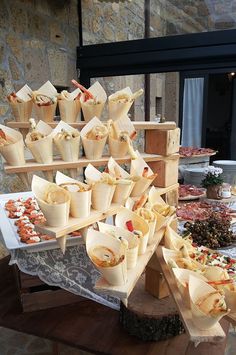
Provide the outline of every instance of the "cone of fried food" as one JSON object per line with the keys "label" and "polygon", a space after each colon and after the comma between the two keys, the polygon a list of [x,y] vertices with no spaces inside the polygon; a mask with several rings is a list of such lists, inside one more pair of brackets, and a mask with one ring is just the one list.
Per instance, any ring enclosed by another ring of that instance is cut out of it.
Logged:
{"label": "cone of fried food", "polygon": [[64,189],[69,192],[71,200],[70,205],[70,213],[72,217],[79,218],[85,218],[89,216],[90,215],[91,203],[91,186],[71,178],[58,171],[57,170],[56,177],[56,184]]}
{"label": "cone of fried food", "polygon": [[139,196],[145,192],[154,180],[158,174],[154,174],[150,167],[147,164],[141,156],[138,151],[136,151],[137,157],[137,159],[132,160],[131,163],[131,167],[130,174],[132,178],[132,179],[135,183],[135,185],[131,193],[131,197],[134,197]]}
{"label": "cone of fried food", "polygon": [[58,102],[61,119],[65,122],[69,123],[73,123],[77,121],[80,113],[81,107],[80,100],[81,90],[78,88],[72,92],[71,93],[66,90],[63,90],[58,96]]}
{"label": "cone of fried food", "polygon": [[97,117],[99,118],[101,117],[104,106],[107,99],[107,96],[105,91],[99,82],[95,82],[89,89],[87,89],[80,84],[74,80],[72,80],[73,85],[74,85],[79,88],[82,92],[80,99],[81,106],[85,122],[89,122],[93,117]]}
{"label": "cone of fried food", "polygon": [[57,149],[59,152],[61,156],[63,161],[73,162],[78,160],[79,156],[80,134],[78,130],[72,127],[65,122],[61,120],[56,127],[52,132],[52,137]]}
{"label": "cone of fried food", "polygon": [[117,214],[115,218],[115,225],[118,227],[123,228],[133,233],[138,236],[139,240],[139,255],[144,254],[146,250],[148,241],[149,233],[149,228],[148,224],[143,218],[139,216],[135,213],[126,208],[122,207]]}
{"label": "cone of fried food", "polygon": [[98,222],[99,231],[105,234],[111,235],[121,241],[125,246],[127,250],[126,251],[127,265],[127,269],[132,269],[136,266],[138,258],[139,240],[139,238],[134,233],[130,232],[129,231],[119,227],[104,223],[100,222]]}
{"label": "cone of fried food", "polygon": [[32,190],[39,205],[39,206],[43,213],[46,219],[46,225],[53,227],[57,227],[64,226],[68,223],[70,206],[70,200],[71,198],[69,192],[53,183],[51,183],[35,175],[34,174],[32,181]]}
{"label": "cone of fried food", "polygon": [[134,100],[143,94],[143,90],[141,89],[134,93],[133,94],[129,86],[125,88],[116,92],[108,97],[108,103],[109,119],[116,120],[125,115],[127,115],[131,107],[134,102]]}
{"label": "cone of fried food", "polygon": [[40,121],[36,124],[35,120],[31,118],[30,121],[30,127],[31,125],[29,132],[26,136],[25,141],[27,147],[28,147],[36,161],[37,162],[43,164],[51,164],[53,160],[53,140],[51,135],[52,129],[49,125],[42,121]]}
{"label": "cone of fried food", "polygon": [[33,97],[32,91],[28,85],[24,85],[19,91],[15,93],[13,92],[9,95],[7,97],[9,104],[11,108],[16,121],[19,122],[27,122],[31,116],[33,104],[32,96]]}
{"label": "cone of fried food", "polygon": [[53,122],[55,114],[57,103],[57,96],[58,94],[56,88],[52,85],[50,81],[48,81],[43,85],[38,89],[39,90],[33,92],[33,99],[36,116],[37,116],[38,120],[41,120],[45,122]]}
{"label": "cone of fried food", "polygon": [[88,256],[96,267],[101,273],[104,278],[111,285],[116,286],[120,286],[124,285],[127,281],[127,275],[126,252],[126,246],[119,240],[111,235],[102,233],[93,229],[88,229],[87,233],[86,242],[86,248]]}
{"label": "cone of fried food", "polygon": [[192,315],[192,319],[194,323],[199,329],[203,330],[207,330],[213,327],[223,316],[227,315],[230,311],[226,305],[225,298],[222,291],[217,290],[213,287],[204,281],[191,275],[189,277],[189,292],[190,300]]}
{"label": "cone of fried food", "polygon": [[130,195],[134,185],[134,183],[131,179],[129,174],[123,169],[122,169],[116,161],[111,157],[110,156],[107,167],[107,171],[116,181],[116,187],[112,202],[124,205],[127,199]]}
{"label": "cone of fried food", "polygon": [[85,153],[86,158],[89,159],[98,159],[102,157],[103,152],[106,142],[108,135],[108,130],[106,126],[96,117],[95,117],[87,123],[85,127],[84,126],[80,133]]}
{"label": "cone of fried food", "polygon": [[156,218],[154,213],[148,208],[143,207],[135,210],[135,213],[139,215],[141,217],[148,223],[149,227],[149,233],[148,240],[148,244],[152,244],[155,240],[155,235],[154,237],[156,226]]}
{"label": "cone of fried food", "polygon": [[92,185],[92,205],[93,209],[103,212],[103,211],[107,211],[110,207],[112,201],[116,186],[116,180],[113,178],[107,173],[102,173],[90,164],[89,163],[85,170],[85,172],[86,182],[91,185]]}

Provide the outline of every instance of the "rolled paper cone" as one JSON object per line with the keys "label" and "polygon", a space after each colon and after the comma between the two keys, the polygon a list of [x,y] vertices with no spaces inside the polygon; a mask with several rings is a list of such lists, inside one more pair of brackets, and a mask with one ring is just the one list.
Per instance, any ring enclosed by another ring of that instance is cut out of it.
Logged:
{"label": "rolled paper cone", "polygon": [[119,227],[100,222],[98,222],[99,231],[103,233],[111,235],[115,237],[120,240],[119,238],[121,238],[128,242],[128,248],[126,251],[127,265],[127,269],[133,269],[137,264],[138,257],[139,241],[138,237],[129,231]]}
{"label": "rolled paper cone", "polygon": [[178,251],[174,250],[171,250],[164,247],[162,247],[162,251],[163,257],[166,263],[169,264],[169,261],[172,260],[176,260],[181,257],[182,257],[182,253]]}
{"label": "rolled paper cone", "polygon": [[133,207],[135,203],[135,200],[130,197],[128,197],[127,201],[126,199],[125,207],[128,209],[132,211]]}
{"label": "rolled paper cone", "polygon": [[156,225],[155,229],[156,233],[158,231],[167,224],[168,218],[169,217],[165,217],[160,214],[153,208],[152,211],[153,212],[155,213],[156,219]]}
{"label": "rolled paper cone", "polygon": [[19,122],[28,122],[31,116],[33,104],[33,102],[31,99],[30,101],[18,103],[9,103],[16,121]]}
{"label": "rolled paper cone", "polygon": [[85,102],[81,102],[81,106],[83,114],[84,120],[85,122],[89,122],[92,118],[96,116],[96,117],[100,118],[102,114],[102,112],[104,108],[105,102],[103,102],[98,104],[92,105],[94,104],[89,104]]}
{"label": "rolled paper cone", "polygon": [[148,244],[152,244],[155,240],[155,235],[154,237],[156,226],[156,220],[152,221],[154,222],[150,222],[148,223],[149,227],[149,233],[148,240]]}
{"label": "rolled paper cone", "polygon": [[227,287],[223,287],[224,292],[225,296],[226,303],[229,308],[230,308],[232,313],[236,312],[236,291],[229,290]]}
{"label": "rolled paper cone", "polygon": [[78,120],[79,115],[81,107],[80,100],[76,99],[71,101],[67,100],[60,99],[62,100],[58,100],[58,102],[60,113],[61,118],[64,122],[71,123],[77,122]]}
{"label": "rolled paper cone", "polygon": [[103,211],[107,211],[110,207],[115,190],[116,186],[115,185],[111,185],[104,183],[100,182],[96,182],[92,187],[92,205],[93,209],[103,212]]}
{"label": "rolled paper cone", "polygon": [[54,139],[54,142],[56,146],[62,157],[62,160],[70,162],[77,161],[79,157],[79,150],[80,136],[68,140],[64,140]]}
{"label": "rolled paper cone", "polygon": [[[216,291],[213,287],[202,280],[191,275],[189,277],[189,292],[190,300],[192,315],[192,319],[194,323],[199,329],[203,330],[207,330],[211,328],[224,316],[229,313],[229,309],[224,312],[220,312],[218,316],[216,315],[212,316],[209,314],[204,313],[196,304],[202,297],[208,294]],[[220,294],[215,294],[215,299],[219,298]],[[209,302],[209,306],[210,308],[210,304]]]}
{"label": "rolled paper cone", "polygon": [[45,171],[43,172],[46,178],[46,180],[50,181],[48,182],[53,182],[53,171]]}
{"label": "rolled paper cone", "polygon": [[66,235],[64,236],[63,236],[59,238],[57,238],[57,242],[60,247],[61,250],[64,255],[66,250],[66,245],[67,237]]}
{"label": "rolled paper cone", "polygon": [[[116,186],[115,191],[112,202],[122,205],[125,205],[125,203],[131,192],[133,188],[134,184],[131,180],[130,183],[125,184],[121,183],[120,184],[118,179],[118,182]],[[128,179],[127,182],[129,182]]]}
{"label": "rolled paper cone", "polygon": [[122,207],[115,217],[115,225],[118,227],[123,228],[127,230],[126,222],[130,220],[131,220],[134,228],[134,230],[138,230],[142,232],[142,237],[139,238],[139,249],[138,254],[141,255],[145,253],[147,246],[149,234],[149,228],[148,224],[143,218],[139,216],[135,213],[131,211],[126,208]]}
{"label": "rolled paper cone", "polygon": [[148,188],[152,183],[155,178],[151,179],[144,177],[141,176],[135,183],[135,184],[131,193],[131,197],[137,197],[143,194]]}
{"label": "rolled paper cone", "polygon": [[108,161],[108,164],[109,174],[114,177],[118,177],[117,174],[118,172],[119,177],[123,178],[124,179],[128,179],[130,178],[130,174],[121,167],[113,158],[114,157],[110,157]]}
{"label": "rolled paper cone", "polygon": [[45,122],[53,122],[54,120],[56,109],[57,103],[53,103],[53,104],[46,106],[39,106],[36,104],[34,104],[34,106],[37,118],[39,119],[37,120],[41,120]]}
{"label": "rolled paper cone", "polygon": [[96,159],[100,159],[102,156],[104,148],[106,143],[107,137],[104,138],[99,140],[94,140],[88,139],[85,137],[80,137],[82,138],[82,142],[84,149],[86,158],[89,159],[93,160]]}
{"label": "rolled paper cone", "polygon": [[174,250],[180,250],[183,245],[186,244],[184,239],[180,236],[168,225],[167,226],[165,232],[164,240],[164,244],[166,248]]}
{"label": "rolled paper cone", "polygon": [[108,105],[109,119],[116,120],[125,115],[127,115],[134,101],[132,100],[125,103],[116,102],[109,100],[108,101]]}
{"label": "rolled paper cone", "polygon": [[125,115],[114,121],[113,122],[113,127],[114,131],[118,137],[121,132],[128,132],[128,133],[130,137],[133,136],[134,133],[136,133],[135,127],[130,119],[127,115]]}
{"label": "rolled paper cone", "polygon": [[121,158],[126,156],[128,152],[128,146],[127,142],[123,141],[121,143],[121,141],[117,139],[113,139],[113,138],[109,136],[108,140],[108,144],[110,153],[111,156],[115,158]]}
{"label": "rolled paper cone", "polygon": [[72,217],[79,218],[85,218],[89,216],[90,215],[91,203],[91,188],[90,186],[73,179],[65,175],[58,171],[57,170],[56,177],[56,182],[58,185],[65,184],[70,184],[78,183],[82,186],[88,190],[84,191],[73,191],[73,188],[68,190],[69,193],[71,198],[70,207],[70,213]]}
{"label": "rolled paper cone", "polygon": [[181,294],[182,298],[186,304],[188,308],[191,308],[190,301],[189,293],[188,289],[189,279],[190,275],[191,275],[204,281],[207,282],[207,278],[206,278],[202,275],[201,274],[191,270],[179,268],[173,268],[172,270],[176,279],[179,290]]}
{"label": "rolled paper cone", "polygon": [[99,182],[102,176],[101,172],[93,166],[93,165],[89,163],[85,169],[84,173],[85,175],[86,180],[88,184],[91,184],[95,182]]}
{"label": "rolled paper cone", "polygon": [[[124,285],[127,281],[127,273],[126,254],[126,250],[122,245],[120,241],[113,237],[100,232],[96,231],[92,229],[88,229],[87,233],[86,242],[86,249],[89,257],[94,264],[101,273],[104,278],[106,279],[109,284],[115,286],[119,286]],[[94,251],[96,247],[100,247],[100,255],[97,250],[96,257],[103,260],[104,256],[104,252],[101,247],[104,247],[110,250],[115,254],[116,258],[121,260],[117,265],[113,266],[103,267],[95,263],[94,258],[93,260]],[[124,256],[123,260],[122,258],[123,254]]]}
{"label": "rolled paper cone", "polygon": [[14,140],[14,142],[4,146],[0,146],[0,152],[8,164],[14,166],[25,165],[24,149],[24,145],[23,138],[21,133],[15,130],[0,124],[0,129],[2,129],[5,133],[8,136]]}
{"label": "rolled paper cone", "polygon": [[27,135],[25,141],[27,147],[28,147],[32,154],[36,162],[43,164],[52,164],[53,160],[53,140],[51,136],[50,135],[36,141],[32,141],[30,140],[29,135]]}
{"label": "rolled paper cone", "polygon": [[153,186],[152,186],[149,191],[148,197],[148,201],[150,204],[152,206],[158,203],[161,204],[167,205],[166,204],[166,203],[162,198],[160,195],[160,193],[158,189],[157,189]]}
{"label": "rolled paper cone", "polygon": [[228,272],[224,269],[218,266],[207,266],[205,270],[204,275],[207,279],[211,281],[226,280],[230,278]]}
{"label": "rolled paper cone", "polygon": [[61,189],[66,196],[66,200],[64,203],[56,204],[49,204],[44,201],[45,196],[44,195],[47,188],[50,183],[47,181],[35,175],[34,174],[32,181],[32,190],[39,205],[39,206],[43,213],[46,219],[46,225],[53,227],[57,227],[64,226],[68,223],[69,216],[70,202],[70,194],[63,189],[58,187],[58,189]]}

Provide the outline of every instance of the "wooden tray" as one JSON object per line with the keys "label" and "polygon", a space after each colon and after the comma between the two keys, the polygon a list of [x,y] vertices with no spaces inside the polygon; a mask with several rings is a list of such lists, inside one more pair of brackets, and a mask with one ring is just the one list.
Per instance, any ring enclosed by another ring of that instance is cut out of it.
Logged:
{"label": "wooden tray", "polygon": [[95,290],[109,294],[111,296],[117,297],[123,300],[124,304],[126,301],[136,284],[139,278],[145,269],[146,266],[155,251],[161,240],[164,234],[165,228],[161,228],[158,232],[155,233],[155,242],[152,244],[147,246],[146,252],[138,257],[137,265],[134,269],[128,270],[128,280],[126,284],[122,286],[111,286],[104,278],[100,278],[96,283]]}
{"label": "wooden tray", "polygon": [[43,234],[47,234],[56,237],[54,238],[58,238],[77,230],[81,229],[104,219],[117,213],[118,213],[119,210],[121,206],[117,204],[111,204],[111,207],[106,211],[102,212],[96,211],[92,209],[91,212],[90,216],[86,218],[76,218],[70,217],[68,222],[66,226],[58,227],[51,227],[44,225],[36,225],[35,227],[37,231]]}
{"label": "wooden tray", "polygon": [[186,305],[179,291],[174,275],[172,271],[166,263],[163,257],[162,247],[157,248],[157,254],[158,258],[162,271],[172,295],[180,314],[182,320],[186,330],[189,336],[191,341],[195,342],[197,346],[197,344],[203,342],[213,342],[215,343],[223,341],[225,337],[225,333],[219,323],[218,323],[212,328],[208,330],[201,330],[197,328],[194,324],[192,320],[192,314],[190,309],[186,307]]}

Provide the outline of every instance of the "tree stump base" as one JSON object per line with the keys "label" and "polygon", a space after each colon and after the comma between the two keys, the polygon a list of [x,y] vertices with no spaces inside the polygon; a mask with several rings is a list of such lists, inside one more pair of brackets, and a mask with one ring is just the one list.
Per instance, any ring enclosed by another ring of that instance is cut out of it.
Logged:
{"label": "tree stump base", "polygon": [[136,286],[128,298],[128,305],[127,307],[121,302],[120,317],[120,321],[123,327],[128,333],[137,337],[144,341],[158,341],[165,340],[180,334],[184,333],[184,328],[173,300],[171,296],[161,299],[157,299],[145,291],[145,285],[144,274],[136,284]]}

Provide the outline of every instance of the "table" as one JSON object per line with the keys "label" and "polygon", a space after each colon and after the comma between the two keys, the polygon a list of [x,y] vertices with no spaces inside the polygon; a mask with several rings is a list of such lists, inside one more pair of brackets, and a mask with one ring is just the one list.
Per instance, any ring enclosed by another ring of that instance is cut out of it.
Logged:
{"label": "table", "polygon": [[[56,342],[61,342],[79,349],[91,352],[95,354],[128,355],[150,355],[157,354],[173,355],[173,350],[180,355],[207,355],[212,352],[215,355],[223,355],[225,348],[225,342],[217,344],[202,343],[196,348],[189,342],[186,334],[178,336],[166,341],[145,343],[138,339],[129,335],[124,331],[119,323],[119,312],[105,306],[89,300],[85,300],[75,305],[64,306],[48,310],[28,313],[24,314],[20,313],[20,306],[16,296],[16,287],[14,282],[13,271],[8,265],[9,257],[0,260],[0,326],[1,326],[52,340]],[[221,323],[226,333],[228,332],[229,323],[224,320]]]}

